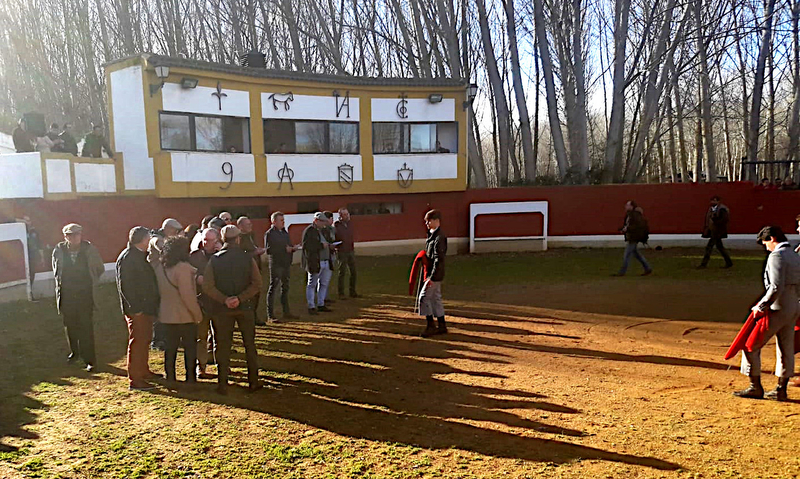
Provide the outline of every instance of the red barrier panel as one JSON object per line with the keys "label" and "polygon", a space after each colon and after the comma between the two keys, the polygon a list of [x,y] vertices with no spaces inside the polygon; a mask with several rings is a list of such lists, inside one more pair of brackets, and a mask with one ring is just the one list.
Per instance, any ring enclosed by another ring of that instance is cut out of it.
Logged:
{"label": "red barrier panel", "polygon": [[[291,214],[313,202],[322,210],[337,211],[340,206],[356,203],[402,203],[402,213],[352,216],[357,242],[424,238],[426,233],[422,216],[431,208],[442,210],[442,228],[450,237],[467,237],[469,233],[469,204],[508,201],[549,201],[549,236],[616,234],[623,221],[625,201],[635,199],[643,208],[653,234],[700,234],[711,195],[719,195],[731,211],[730,233],[755,233],[764,225],[777,224],[790,234],[795,230],[795,218],[800,212],[800,191],[758,190],[748,183],[679,184],[534,187],[470,190],[463,192],[381,195],[356,195],[344,197],[164,199],[152,197],[121,196],[59,201],[35,200],[0,200],[0,218],[14,218],[29,215],[44,244],[54,245],[61,240],[61,227],[72,221],[84,226],[85,238],[97,245],[105,261],[113,262],[126,243],[128,230],[137,224],[157,229],[165,217],[174,217],[184,224],[199,223],[202,217],[222,207],[233,209],[257,206],[266,211],[280,211]],[[529,235],[527,219],[519,225],[514,218],[509,221],[501,217],[478,219],[478,234],[483,237]],[[258,218],[253,222],[257,238],[260,243],[270,221]],[[299,241],[299,232],[292,228],[292,241]]]}

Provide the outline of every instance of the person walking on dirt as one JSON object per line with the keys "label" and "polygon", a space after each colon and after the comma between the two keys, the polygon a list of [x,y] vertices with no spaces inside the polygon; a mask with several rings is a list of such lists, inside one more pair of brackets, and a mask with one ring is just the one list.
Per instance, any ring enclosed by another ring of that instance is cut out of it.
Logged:
{"label": "person walking on dirt", "polygon": [[[447,251],[447,238],[441,231],[441,214],[439,210],[434,209],[427,212],[424,218],[428,234],[426,241],[425,254],[429,264],[419,296],[419,314],[426,317],[426,328],[420,336],[427,337],[447,333],[444,308],[442,302],[441,285],[445,275],[445,259]],[[437,319],[438,326],[434,324],[434,315]]]}
{"label": "person walking on dirt", "polygon": [[706,268],[710,258],[713,248],[716,247],[722,256],[725,262],[724,268],[729,268],[733,266],[731,259],[722,242],[723,239],[727,237],[728,224],[730,215],[727,206],[723,205],[719,196],[712,196],[711,203],[705,217],[705,222],[702,237],[709,240],[706,247],[703,259],[698,269]]}
{"label": "person walking on dirt", "polygon": [[[794,371],[794,329],[800,310],[798,302],[798,284],[800,284],[800,256],[794,253],[783,231],[777,226],[766,226],[760,231],[757,237],[759,244],[763,244],[769,253],[764,276],[765,294],[753,308],[753,311],[769,311],[768,329],[763,336],[761,343],[756,345],[751,352],[743,352],[740,372],[750,378],[750,387],[733,393],[737,397],[760,399],[764,397],[781,401],[788,401],[787,390],[788,382]],[[775,374],[778,378],[778,385],[775,389],[765,394],[761,382],[761,349],[773,336],[777,337],[777,356]]]}
{"label": "person walking on dirt", "polygon": [[637,205],[635,201],[629,200],[625,206],[626,213],[623,227],[619,230],[625,235],[626,246],[623,258],[623,263],[619,271],[612,275],[621,277],[626,274],[630,261],[631,257],[635,257],[641,264],[644,269],[642,276],[646,276],[652,274],[652,269],[644,257],[638,250],[638,242],[646,244],[649,238],[649,228],[646,220],[643,214],[643,209]]}

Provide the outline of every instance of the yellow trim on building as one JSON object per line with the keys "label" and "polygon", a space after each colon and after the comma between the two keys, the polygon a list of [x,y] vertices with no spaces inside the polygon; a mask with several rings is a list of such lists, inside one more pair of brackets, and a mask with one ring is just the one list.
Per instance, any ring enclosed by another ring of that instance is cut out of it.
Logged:
{"label": "yellow trim on building", "polygon": [[[378,85],[361,84],[356,80],[350,85],[320,81],[297,81],[181,67],[171,67],[167,83],[179,83],[183,77],[196,78],[200,87],[215,88],[220,81],[224,90],[248,91],[250,100],[250,133],[251,151],[254,158],[255,183],[233,182],[228,189],[228,182],[173,182],[171,153],[160,149],[159,113],[163,110],[162,95],[163,89],[151,96],[150,85],[157,85],[161,80],[156,77],[153,65],[148,65],[147,56],[143,55],[106,66],[106,80],[109,90],[109,108],[115,108],[111,101],[111,72],[137,65],[143,65],[142,86],[144,94],[145,122],[149,154],[154,160],[155,190],[156,196],[173,198],[188,197],[263,197],[412,193],[466,190],[467,184],[467,137],[468,121],[467,112],[462,106],[466,99],[466,89],[462,86],[431,87],[415,86],[390,87]],[[337,181],[315,182],[294,182],[292,187],[286,182],[281,186],[273,180],[278,172],[268,170],[264,141],[261,96],[262,92],[289,91],[296,95],[315,95],[331,97],[334,90],[342,92],[348,91],[351,99],[358,98],[360,107],[359,137],[362,180],[354,182],[351,188],[342,188]],[[403,92],[410,99],[427,99],[431,93],[442,94],[445,98],[454,100],[455,118],[458,128],[457,177],[453,179],[414,179],[410,187],[404,188],[396,181],[375,181],[372,147],[372,121],[371,100],[379,98],[397,98]],[[135,193],[124,189],[122,161],[117,161],[118,189],[125,194]],[[115,127],[110,113],[111,127]]]}

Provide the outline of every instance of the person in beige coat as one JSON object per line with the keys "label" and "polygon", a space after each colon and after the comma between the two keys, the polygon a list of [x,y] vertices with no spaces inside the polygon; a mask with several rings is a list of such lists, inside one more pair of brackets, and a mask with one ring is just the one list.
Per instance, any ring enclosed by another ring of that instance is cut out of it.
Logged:
{"label": "person in beige coat", "polygon": [[176,363],[178,348],[183,346],[187,383],[196,383],[195,365],[197,358],[197,324],[202,321],[202,312],[198,302],[195,279],[197,270],[189,262],[189,239],[179,236],[165,239],[160,261],[156,266],[156,276],[159,288],[160,298],[159,321],[164,325],[165,337],[164,365],[167,381],[176,382]]}

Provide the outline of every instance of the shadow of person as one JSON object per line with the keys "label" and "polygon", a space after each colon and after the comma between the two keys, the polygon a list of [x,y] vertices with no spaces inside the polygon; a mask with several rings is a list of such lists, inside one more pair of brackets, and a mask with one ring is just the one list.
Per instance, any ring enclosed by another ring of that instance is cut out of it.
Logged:
{"label": "shadow of person", "polygon": [[466,335],[445,341],[415,341],[393,331],[408,331],[409,319],[370,308],[353,320],[331,319],[311,325],[299,323],[263,330],[258,339],[262,375],[267,387],[263,392],[248,394],[244,388],[236,388],[228,397],[218,396],[209,391],[187,392],[189,397],[266,413],[350,437],[439,449],[456,448],[495,457],[562,463],[579,459],[597,459],[666,470],[679,469],[678,465],[655,458],[616,453],[569,442],[562,438],[585,438],[586,432],[555,424],[541,422],[536,411],[546,411],[550,416],[582,414],[578,409],[546,401],[544,394],[485,384],[502,380],[503,375],[475,368],[482,361],[473,358],[456,367],[443,362],[473,349]]}

